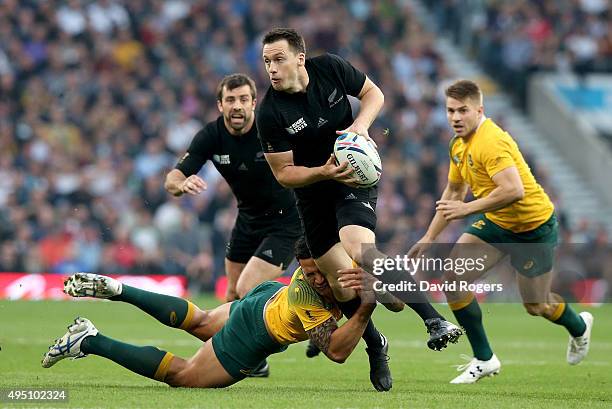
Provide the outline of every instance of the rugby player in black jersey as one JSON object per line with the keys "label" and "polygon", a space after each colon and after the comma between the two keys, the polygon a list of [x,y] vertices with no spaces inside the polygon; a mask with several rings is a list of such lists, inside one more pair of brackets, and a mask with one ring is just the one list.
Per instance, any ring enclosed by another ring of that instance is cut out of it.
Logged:
{"label": "rugby player in black jersey", "polygon": [[[388,258],[374,247],[375,237],[377,188],[357,188],[347,162],[336,166],[332,151],[338,133],[350,131],[369,137],[368,130],[383,105],[384,96],[380,89],[365,75],[339,56],[328,54],[306,59],[304,39],[294,29],[280,28],[271,31],[264,36],[262,55],[271,84],[259,106],[257,117],[257,125],[263,149],[276,179],[284,186],[295,189],[297,203],[309,248],[320,270],[325,273],[337,299],[346,300],[355,296],[354,292],[342,289],[337,280],[337,271],[351,266],[352,259],[371,274],[374,260]],[[417,292],[392,291],[393,295],[402,300],[422,318],[430,335],[428,345],[431,349],[440,350],[450,342],[455,342],[462,333],[458,327],[446,321],[431,305],[424,294]],[[404,281],[415,282],[407,272],[390,269],[377,278],[385,284],[396,284]],[[348,94],[361,99],[361,107],[358,115],[353,120]]]}
{"label": "rugby player in black jersey", "polygon": [[217,104],[221,115],[214,121],[209,123],[195,135],[189,147],[174,169],[168,173],[165,183],[166,190],[177,197],[185,193],[196,195],[206,189],[206,182],[196,174],[209,159],[228,183],[237,199],[239,212],[226,251],[225,265],[228,282],[226,297],[227,302],[244,297],[248,291],[260,283],[279,277],[292,259],[293,245],[301,234],[301,228],[292,193],[280,185],[273,176],[263,154],[257,135],[255,123],[256,88],[252,79],[243,74],[232,74],[224,78],[217,87]]}
{"label": "rugby player in black jersey", "polygon": [[[206,125],[194,138],[187,152],[167,177],[165,187],[171,193],[178,196],[184,193],[199,194],[206,186],[205,182],[196,174],[207,159],[212,159],[214,164],[229,184],[238,200],[239,214],[226,252],[226,269],[230,285],[236,281],[236,294],[240,299],[251,289],[262,282],[279,276],[292,258],[293,245],[302,232],[293,195],[276,181],[267,163],[256,133],[254,110],[256,103],[256,90],[254,82],[244,74],[234,74],[223,79],[217,89],[218,108],[222,114],[217,120]],[[378,365],[371,365],[370,379],[377,390],[387,390],[391,388],[391,377],[386,361],[386,338],[377,332],[370,320],[368,334],[376,341],[368,343],[368,336],[363,336],[368,346],[370,361],[377,361]],[[361,305],[358,299],[339,304],[343,313],[348,316]],[[268,376],[267,362],[252,372],[250,376]],[[312,344],[309,348],[312,355],[317,348]],[[230,288],[227,301],[233,300]]]}
{"label": "rugby player in black jersey", "polygon": [[[208,160],[212,160],[214,165],[230,186],[238,202],[238,215],[226,249],[225,267],[227,279],[226,303],[243,298],[252,288],[265,281],[272,280],[280,276],[291,261],[293,254],[293,245],[302,233],[292,193],[283,187],[275,180],[265,159],[258,138],[255,124],[256,86],[251,78],[243,74],[232,74],[224,78],[217,86],[217,105],[221,115],[214,121],[209,123],[195,135],[187,151],[173,170],[166,175],[165,189],[176,197],[186,193],[196,195],[206,189],[206,182],[196,174]],[[263,378],[269,374],[269,365],[265,362],[250,375]]]}

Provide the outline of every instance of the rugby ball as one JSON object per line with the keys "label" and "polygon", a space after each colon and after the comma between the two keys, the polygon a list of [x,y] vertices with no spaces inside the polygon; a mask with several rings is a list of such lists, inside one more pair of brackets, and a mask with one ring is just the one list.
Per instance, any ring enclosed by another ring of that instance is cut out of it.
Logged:
{"label": "rugby ball", "polygon": [[379,181],[382,171],[382,166],[380,157],[374,144],[363,136],[353,132],[347,132],[338,136],[334,145],[334,154],[337,165],[347,161],[353,170],[353,174],[358,180],[357,184],[361,187],[365,188],[375,186]]}

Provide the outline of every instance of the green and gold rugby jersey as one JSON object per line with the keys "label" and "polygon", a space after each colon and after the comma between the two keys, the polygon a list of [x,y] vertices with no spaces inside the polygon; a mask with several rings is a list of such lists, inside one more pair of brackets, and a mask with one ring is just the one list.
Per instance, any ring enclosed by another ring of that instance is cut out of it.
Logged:
{"label": "green and gold rugby jersey", "polygon": [[308,339],[306,332],[325,322],[331,317],[340,319],[342,314],[336,304],[327,303],[308,283],[303,276],[301,268],[297,268],[293,275],[290,284],[279,291],[269,302],[264,314],[265,320],[269,331],[278,342],[284,345],[299,342]]}
{"label": "green and gold rugby jersey", "polygon": [[476,199],[488,196],[497,186],[492,179],[495,174],[509,167],[516,167],[523,183],[525,197],[500,209],[485,213],[486,218],[504,229],[517,233],[534,230],[549,220],[554,210],[554,206],[542,187],[538,184],[517,145],[510,135],[497,125],[490,119],[486,119],[467,141],[455,136],[449,144],[450,161],[448,178],[451,183],[467,183]]}

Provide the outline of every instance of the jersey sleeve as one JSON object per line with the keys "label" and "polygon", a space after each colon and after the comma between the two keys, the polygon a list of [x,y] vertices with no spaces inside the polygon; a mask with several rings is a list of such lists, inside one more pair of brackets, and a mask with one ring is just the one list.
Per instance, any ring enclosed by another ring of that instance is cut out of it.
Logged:
{"label": "jersey sleeve", "polygon": [[333,316],[332,312],[325,308],[318,294],[306,283],[301,280],[296,280],[288,287],[288,300],[289,308],[292,309],[302,324],[305,331],[309,331],[314,328],[323,323]]}
{"label": "jersey sleeve", "polygon": [[270,110],[266,103],[262,103],[256,115],[256,120],[258,135],[262,148],[265,153],[277,153],[291,151],[292,147],[290,141],[288,140],[286,130],[282,127],[277,118]]}
{"label": "jersey sleeve", "polygon": [[207,127],[197,132],[193,139],[187,151],[178,162],[175,167],[175,168],[179,170],[186,176],[197,174],[206,161],[212,158],[215,147],[215,139],[210,129]]}
{"label": "jersey sleeve", "polygon": [[333,70],[337,72],[345,87],[348,94],[357,97],[362,89],[366,79],[366,75],[357,69],[346,60],[341,57],[334,54],[327,54],[330,58],[330,64]]}
{"label": "jersey sleeve", "polygon": [[448,181],[451,183],[460,184],[458,183],[463,183],[463,178],[458,168],[452,159],[451,159],[449,164]]}
{"label": "jersey sleeve", "polygon": [[449,164],[448,181],[451,183],[456,183],[458,184],[463,182],[463,178],[458,167],[455,163],[453,159],[454,154],[453,149],[454,143],[457,142],[456,136],[451,139],[449,143],[449,154],[450,160]]}
{"label": "jersey sleeve", "polygon": [[489,177],[492,177],[499,172],[505,169],[516,165],[511,153],[512,149],[511,141],[505,138],[497,138],[491,143],[484,144],[481,148],[480,159]]}

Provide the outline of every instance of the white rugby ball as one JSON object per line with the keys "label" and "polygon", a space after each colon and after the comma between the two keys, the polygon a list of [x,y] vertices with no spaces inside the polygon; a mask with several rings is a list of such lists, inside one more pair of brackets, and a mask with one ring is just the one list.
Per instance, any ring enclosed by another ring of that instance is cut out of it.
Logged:
{"label": "white rugby ball", "polygon": [[380,157],[374,144],[363,136],[353,132],[347,132],[338,136],[334,145],[334,154],[338,165],[346,161],[353,170],[353,174],[358,181],[357,184],[361,187],[365,188],[375,186],[378,182],[382,172],[382,166]]}

